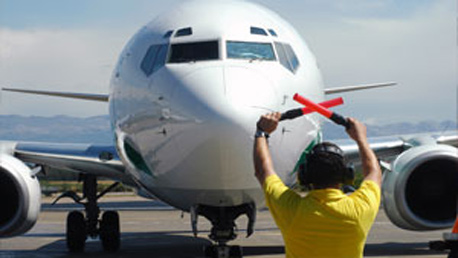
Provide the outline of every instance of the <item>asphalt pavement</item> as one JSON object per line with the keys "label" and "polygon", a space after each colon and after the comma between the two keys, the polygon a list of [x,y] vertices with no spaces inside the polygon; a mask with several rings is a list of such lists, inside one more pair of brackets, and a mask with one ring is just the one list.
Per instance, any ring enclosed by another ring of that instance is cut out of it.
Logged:
{"label": "asphalt pavement", "polygon": [[[115,253],[104,253],[98,239],[88,239],[85,252],[80,254],[71,254],[67,251],[65,239],[65,223],[68,210],[81,209],[79,206],[66,202],[53,206],[49,205],[52,199],[45,198],[39,220],[33,229],[23,236],[0,240],[0,258],[73,257],[203,257],[203,248],[211,244],[207,237],[209,233],[210,223],[200,216],[198,225],[199,231],[198,237],[193,236],[190,223],[190,217],[188,213],[183,213],[163,203],[131,196],[111,197],[104,198],[101,204],[101,210],[109,210],[118,209],[120,214],[122,235],[121,250]],[[423,258],[446,257],[447,253],[428,250],[428,241],[441,239],[444,230],[425,232],[413,232],[400,229],[391,224],[381,209],[369,235],[365,250],[365,257],[419,257]],[[239,235],[235,241],[230,242],[231,245],[240,245],[243,249],[244,257],[284,257],[283,241],[280,233],[267,210],[258,212],[254,235],[249,238],[245,238],[246,232],[247,219],[242,217],[237,220]]]}

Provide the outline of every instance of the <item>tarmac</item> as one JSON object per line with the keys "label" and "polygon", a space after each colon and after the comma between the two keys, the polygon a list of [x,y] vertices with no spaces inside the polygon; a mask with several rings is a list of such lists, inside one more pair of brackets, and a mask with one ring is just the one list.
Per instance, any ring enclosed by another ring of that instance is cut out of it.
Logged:
{"label": "tarmac", "polygon": [[[69,210],[81,209],[80,206],[67,202],[51,206],[52,198],[43,199],[42,212],[38,221],[32,230],[22,236],[0,240],[0,258],[29,257],[33,258],[56,257],[111,257],[204,257],[203,252],[204,247],[211,244],[207,237],[209,233],[210,223],[200,216],[198,225],[199,231],[198,237],[194,237],[191,228],[189,215],[157,201],[152,201],[132,196],[110,196],[103,199],[101,205],[101,210],[119,210],[121,222],[121,249],[114,253],[104,253],[98,239],[88,239],[85,252],[80,254],[72,254],[67,251],[65,239],[66,216]],[[441,257],[446,257],[448,253],[428,250],[428,241],[441,239],[443,233],[451,230],[443,230],[424,232],[414,232],[402,230],[392,224],[381,209],[372,228],[365,247],[364,257],[420,257],[424,258]],[[282,237],[267,209],[258,212],[254,235],[246,239],[246,230],[247,221],[246,217],[239,218],[236,222],[239,229],[239,237],[228,244],[233,245],[240,245],[243,249],[244,257],[268,258],[285,257]]]}

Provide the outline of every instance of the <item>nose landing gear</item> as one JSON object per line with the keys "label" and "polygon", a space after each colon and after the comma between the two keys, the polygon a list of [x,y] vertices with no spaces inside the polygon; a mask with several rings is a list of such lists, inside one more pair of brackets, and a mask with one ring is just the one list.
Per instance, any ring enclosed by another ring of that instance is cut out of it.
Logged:
{"label": "nose landing gear", "polygon": [[240,216],[244,214],[248,216],[247,237],[251,236],[254,231],[254,227],[256,216],[256,209],[254,204],[244,204],[244,205],[228,207],[217,207],[202,205],[198,205],[191,208],[191,223],[195,237],[198,233],[197,226],[197,219],[199,215],[201,215],[208,219],[212,224],[211,234],[208,237],[215,242],[215,244],[204,248],[206,257],[220,258],[239,257],[243,256],[242,248],[239,246],[228,246],[227,243],[237,237],[235,220]]}

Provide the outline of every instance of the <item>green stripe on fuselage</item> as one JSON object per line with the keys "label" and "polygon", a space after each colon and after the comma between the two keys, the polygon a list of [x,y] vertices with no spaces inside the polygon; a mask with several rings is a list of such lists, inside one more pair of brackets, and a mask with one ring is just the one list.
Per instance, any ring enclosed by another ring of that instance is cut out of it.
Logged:
{"label": "green stripe on fuselage", "polygon": [[300,165],[304,163],[307,155],[313,148],[316,145],[322,141],[322,133],[320,130],[317,135],[313,141],[305,148],[300,157],[293,170],[290,174],[291,175],[292,175],[296,174]]}

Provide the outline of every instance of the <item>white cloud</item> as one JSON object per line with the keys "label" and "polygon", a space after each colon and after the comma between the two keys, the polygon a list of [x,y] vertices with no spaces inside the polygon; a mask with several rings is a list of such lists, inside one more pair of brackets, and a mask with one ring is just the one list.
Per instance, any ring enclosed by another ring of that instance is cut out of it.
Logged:
{"label": "white cloud", "polygon": [[[112,40],[118,38],[99,31],[83,30],[15,30],[0,28],[0,87],[7,87],[78,92],[99,93],[107,93],[110,76],[114,65],[124,43],[122,40]],[[53,115],[59,114],[83,116],[103,114],[107,113],[107,104],[81,101],[63,100],[54,98],[25,95],[21,96],[15,93],[9,93],[3,92],[1,113],[8,114]]]}
{"label": "white cloud", "polygon": [[[337,110],[345,114],[368,120],[388,123],[403,120],[417,121],[425,119],[429,120],[456,119],[456,84],[456,1],[448,0],[404,4],[402,8],[397,7],[397,2],[392,0],[374,1],[357,0],[339,1],[293,1],[288,5],[273,0],[259,1],[289,20],[306,39],[317,56],[327,87],[389,81],[399,81],[399,87],[345,94],[346,106]],[[0,87],[5,86],[24,88],[102,93],[107,92],[111,71],[123,46],[135,30],[127,20],[114,25],[109,25],[102,28],[15,30],[0,28]],[[82,116],[105,113],[108,105],[8,93],[2,93],[1,114],[22,114],[45,115],[65,114]],[[155,16],[154,10],[145,17],[137,20],[147,20]],[[120,24],[128,31],[118,31]],[[367,14],[376,13],[380,10],[380,14],[372,16]],[[142,10],[140,16],[147,12]],[[119,13],[120,17],[127,14]]]}
{"label": "white cloud", "polygon": [[366,12],[369,10],[378,10],[386,8],[392,3],[392,0],[380,0],[376,1],[358,0],[348,0],[344,1],[336,1],[335,4],[336,5],[336,9],[340,10],[344,12]]}
{"label": "white cloud", "polygon": [[370,18],[364,17],[341,17],[339,22],[323,21],[322,26],[306,27],[301,31],[305,35],[309,35],[309,41],[319,60],[327,85],[332,86],[389,81],[396,81],[400,84],[397,88],[385,89],[354,93],[346,95],[347,107],[342,111],[367,119],[371,118],[388,123],[393,121],[408,120],[416,121],[426,119],[440,120],[445,119],[456,120],[456,98],[457,94],[456,83],[456,17],[454,5],[451,1],[435,1],[432,5],[418,9],[406,16]]}

